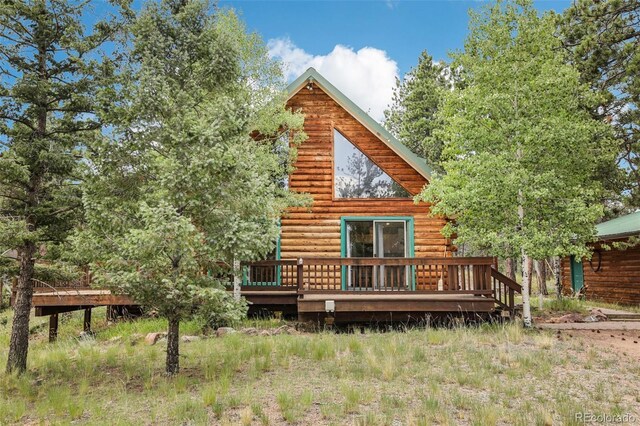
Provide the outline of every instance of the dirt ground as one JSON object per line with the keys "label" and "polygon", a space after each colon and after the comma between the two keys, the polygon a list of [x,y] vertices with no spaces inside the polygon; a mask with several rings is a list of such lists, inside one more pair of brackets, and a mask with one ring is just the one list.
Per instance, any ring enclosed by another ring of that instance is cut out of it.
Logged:
{"label": "dirt ground", "polygon": [[556,334],[557,338],[564,341],[568,341],[572,339],[581,339],[590,347],[604,347],[618,350],[623,354],[640,359],[640,322],[623,322],[607,321],[596,323],[578,323],[556,324],[539,324],[539,328],[556,330]]}

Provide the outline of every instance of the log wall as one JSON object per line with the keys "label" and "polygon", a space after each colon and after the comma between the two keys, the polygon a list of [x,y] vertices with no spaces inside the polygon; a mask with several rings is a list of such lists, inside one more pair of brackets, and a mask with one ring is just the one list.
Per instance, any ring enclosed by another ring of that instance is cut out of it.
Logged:
{"label": "log wall", "polygon": [[310,193],[314,199],[311,208],[294,208],[282,219],[281,254],[282,259],[302,257],[339,257],[341,253],[340,220],[342,216],[412,216],[414,220],[415,257],[448,256],[451,249],[449,243],[440,232],[446,221],[442,219],[428,217],[429,205],[422,203],[415,205],[412,198],[402,199],[338,199],[334,198],[333,171],[333,132],[335,128],[362,151],[384,171],[414,196],[420,192],[427,180],[396,154],[391,149],[328,96],[314,83],[312,91],[304,87],[290,99],[288,106],[294,110],[301,110],[305,115],[304,129],[309,138],[299,146],[296,168],[290,178],[290,187],[296,191]]}
{"label": "log wall", "polygon": [[[623,250],[613,249],[604,251],[599,244],[594,246],[594,252],[591,261],[583,259],[582,263],[584,276],[584,283],[587,287],[586,295],[587,299],[601,300],[606,302],[633,305],[640,305],[640,246]],[[564,293],[571,294],[572,289],[571,280],[570,259],[565,257],[562,261],[562,281]]]}

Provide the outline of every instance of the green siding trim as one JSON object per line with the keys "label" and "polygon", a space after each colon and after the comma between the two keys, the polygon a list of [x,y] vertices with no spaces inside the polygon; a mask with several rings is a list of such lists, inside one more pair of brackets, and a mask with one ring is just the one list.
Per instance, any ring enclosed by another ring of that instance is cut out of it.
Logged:
{"label": "green siding trim", "polygon": [[[281,266],[276,266],[276,282],[254,282],[250,283],[251,285],[264,286],[281,286]],[[281,235],[279,235],[276,241],[276,255],[275,260],[281,260]],[[243,269],[242,285],[249,285],[248,267],[246,265]]]}
{"label": "green siding trim", "polygon": [[[276,260],[281,260],[281,234],[277,237],[276,244]],[[276,286],[281,286],[281,266],[277,266],[276,269]]]}
{"label": "green siding trim", "polygon": [[[341,243],[341,257],[344,258],[347,256],[347,247],[346,222],[351,221],[404,221],[406,225],[407,240],[408,248],[407,252],[409,257],[415,257],[414,216],[343,216],[340,223]],[[341,272],[341,282],[342,290],[346,290],[346,285],[347,267],[343,265]],[[412,290],[415,290],[415,268],[412,266],[412,280],[411,284]]]}
{"label": "green siding trim", "polygon": [[574,292],[578,292],[584,285],[584,278],[583,263],[576,260],[575,256],[572,255],[570,259],[571,265],[571,280],[572,288]]}
{"label": "green siding trim", "polygon": [[288,86],[287,91],[290,98],[302,88],[306,86],[307,82],[314,82],[320,86],[326,93],[355,118],[388,146],[426,179],[430,180],[433,173],[433,167],[426,163],[425,159],[421,158],[414,153],[388,131],[379,123],[371,117],[315,70],[312,66]]}

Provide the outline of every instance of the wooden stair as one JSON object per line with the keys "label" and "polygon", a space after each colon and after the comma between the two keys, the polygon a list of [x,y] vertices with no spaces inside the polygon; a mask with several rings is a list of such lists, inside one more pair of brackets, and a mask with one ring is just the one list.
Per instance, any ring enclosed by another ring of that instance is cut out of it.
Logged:
{"label": "wooden stair", "polygon": [[640,313],[609,313],[606,318],[610,321],[616,321],[625,322],[623,321],[631,322],[635,322],[640,321]]}

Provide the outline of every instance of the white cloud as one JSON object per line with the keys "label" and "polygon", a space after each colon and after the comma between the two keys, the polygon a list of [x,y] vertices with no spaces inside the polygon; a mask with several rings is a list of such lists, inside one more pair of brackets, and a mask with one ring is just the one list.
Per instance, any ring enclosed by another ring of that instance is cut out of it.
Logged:
{"label": "white cloud", "polygon": [[313,67],[329,81],[376,120],[381,121],[384,117],[384,111],[391,102],[395,81],[398,76],[398,67],[396,62],[389,58],[385,51],[370,47],[365,47],[357,51],[342,45],[336,45],[333,51],[325,55],[312,55],[297,46],[288,38],[269,39],[268,46],[270,55],[281,59],[285,63],[286,76],[289,81],[295,79],[310,67]]}
{"label": "white cloud", "polygon": [[389,9],[394,10],[397,4],[397,0],[386,0],[385,3]]}

